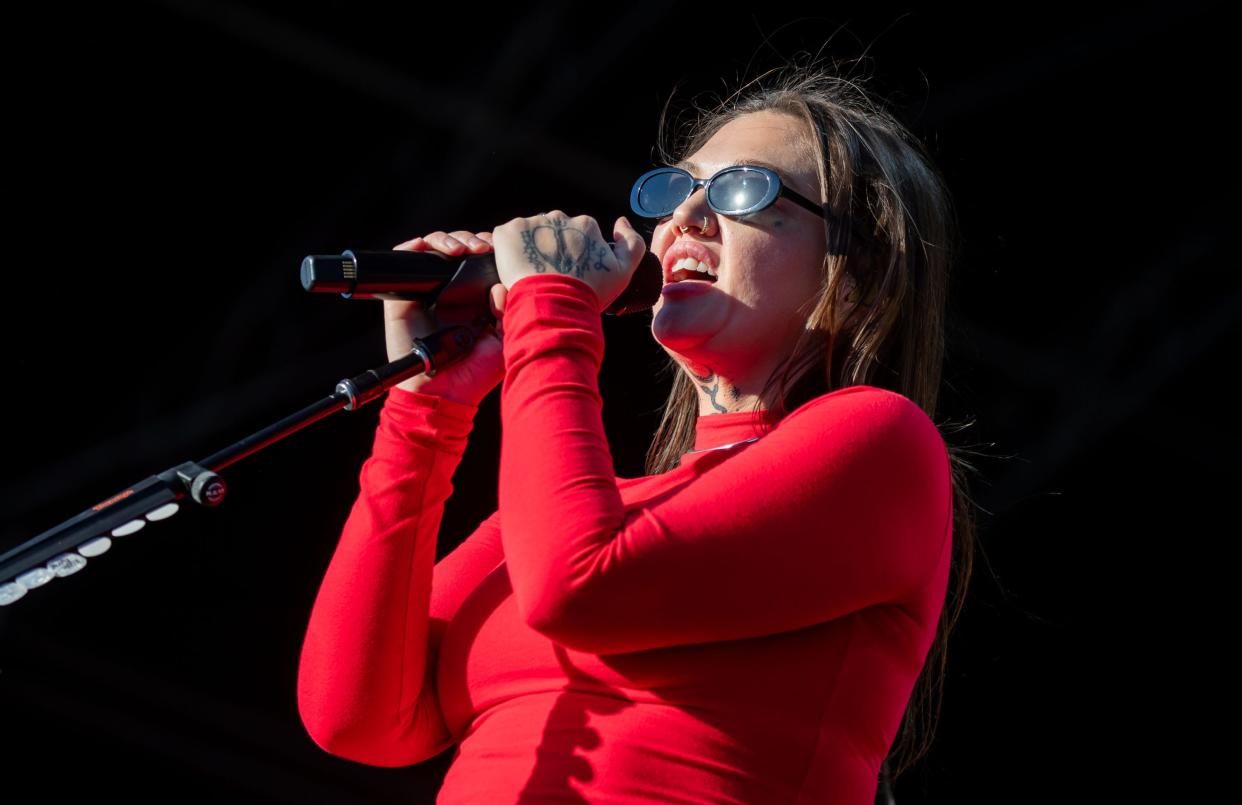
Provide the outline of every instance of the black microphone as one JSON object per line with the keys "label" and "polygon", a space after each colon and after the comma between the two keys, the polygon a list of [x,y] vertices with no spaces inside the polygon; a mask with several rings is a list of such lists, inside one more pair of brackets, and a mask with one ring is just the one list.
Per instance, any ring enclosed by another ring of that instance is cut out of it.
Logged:
{"label": "black microphone", "polygon": [[[488,312],[488,295],[490,287],[499,282],[493,253],[464,256],[447,256],[434,251],[418,252],[402,250],[378,251],[346,251],[339,255],[314,255],[305,257],[301,265],[301,281],[304,289],[311,292],[339,293],[346,299],[387,299],[419,301],[442,310],[459,309]],[[648,250],[633,274],[627,287],[604,312],[609,315],[624,315],[650,310],[659,298],[663,282],[663,272],[659,260]]]}

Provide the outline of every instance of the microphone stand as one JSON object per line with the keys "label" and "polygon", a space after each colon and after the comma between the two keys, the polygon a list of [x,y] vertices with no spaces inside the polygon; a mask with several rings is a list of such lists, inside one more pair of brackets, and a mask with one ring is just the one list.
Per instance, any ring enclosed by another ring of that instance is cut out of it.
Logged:
{"label": "microphone stand", "polygon": [[205,507],[216,507],[226,499],[228,486],[218,472],[341,409],[355,411],[404,379],[426,371],[429,375],[462,359],[471,351],[487,321],[472,326],[456,324],[414,341],[412,352],[404,357],[338,382],[332,394],[204,459],[181,463],[118,492],[61,524],[0,555],[0,606],[11,604],[32,589],[77,572],[111,547],[113,537],[123,537],[142,529],[149,522],[161,521],[175,514],[185,496]]}

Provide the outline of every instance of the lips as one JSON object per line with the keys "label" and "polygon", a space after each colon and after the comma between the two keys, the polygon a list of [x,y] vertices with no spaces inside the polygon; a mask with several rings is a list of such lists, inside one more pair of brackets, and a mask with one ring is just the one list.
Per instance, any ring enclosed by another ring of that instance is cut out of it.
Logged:
{"label": "lips", "polygon": [[673,266],[682,258],[689,257],[704,263],[718,273],[718,258],[708,248],[697,242],[686,240],[682,240],[673,244],[664,255],[662,261],[664,285],[673,282],[672,273]]}
{"label": "lips", "polygon": [[661,291],[661,296],[677,296],[697,293],[711,287],[713,283],[709,281],[699,280],[680,280],[682,281],[673,282],[666,284]]}

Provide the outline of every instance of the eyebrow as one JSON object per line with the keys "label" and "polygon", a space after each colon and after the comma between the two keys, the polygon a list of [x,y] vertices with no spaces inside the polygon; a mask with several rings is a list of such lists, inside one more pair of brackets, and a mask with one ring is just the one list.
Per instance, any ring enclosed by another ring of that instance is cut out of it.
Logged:
{"label": "eyebrow", "polygon": [[[775,172],[779,175],[784,175],[784,169],[776,166],[764,160],[756,158],[745,158],[733,162],[730,166],[749,164],[767,168]],[[697,164],[687,161],[681,161],[672,166],[697,173],[702,169]]]}

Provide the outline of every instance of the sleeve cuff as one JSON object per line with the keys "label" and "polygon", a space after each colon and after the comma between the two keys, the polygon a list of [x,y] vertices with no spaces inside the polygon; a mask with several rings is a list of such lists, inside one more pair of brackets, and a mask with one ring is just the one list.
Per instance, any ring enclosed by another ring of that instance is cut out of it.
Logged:
{"label": "sleeve cuff", "polygon": [[579,350],[585,352],[597,373],[602,363],[604,344],[603,328],[595,289],[584,281],[568,275],[552,274],[538,274],[523,277],[510,288],[506,301],[505,320],[505,334],[506,390],[512,383],[514,371],[526,365],[540,354],[561,350]]}

